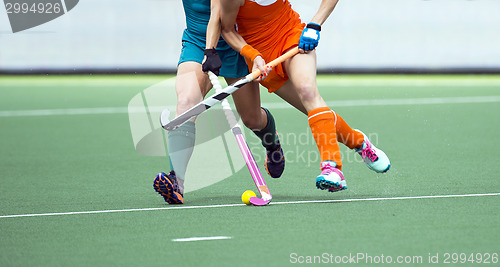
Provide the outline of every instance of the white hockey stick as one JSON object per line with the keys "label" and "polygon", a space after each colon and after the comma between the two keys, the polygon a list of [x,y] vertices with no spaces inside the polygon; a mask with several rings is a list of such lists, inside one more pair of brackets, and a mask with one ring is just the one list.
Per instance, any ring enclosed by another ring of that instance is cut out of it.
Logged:
{"label": "white hockey stick", "polygon": [[[214,105],[220,102],[226,98],[235,91],[239,89],[246,84],[258,78],[261,74],[260,70],[257,69],[243,78],[214,94],[173,119],[169,120],[170,111],[166,109],[162,111],[160,118],[160,122],[163,128],[170,131],[174,130],[186,122],[193,118],[197,116]],[[287,59],[293,56],[298,53],[298,47],[295,47],[266,65],[266,68],[269,67],[273,68],[285,61]]]}

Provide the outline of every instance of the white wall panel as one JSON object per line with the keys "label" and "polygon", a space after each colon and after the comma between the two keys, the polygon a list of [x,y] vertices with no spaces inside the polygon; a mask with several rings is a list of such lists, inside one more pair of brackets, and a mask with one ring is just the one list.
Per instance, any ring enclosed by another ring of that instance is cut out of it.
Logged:
{"label": "white wall panel", "polygon": [[[323,28],[318,54],[319,69],[345,68],[500,68],[500,0],[340,0],[336,9]],[[185,23],[181,0],[81,0],[75,8],[63,16],[45,24],[22,32],[12,33],[4,7],[0,7],[0,70],[59,69],[79,70],[86,69],[172,69],[176,67],[180,48],[180,40]],[[314,14],[321,0],[291,0],[294,7],[301,12],[303,20],[307,22]]]}

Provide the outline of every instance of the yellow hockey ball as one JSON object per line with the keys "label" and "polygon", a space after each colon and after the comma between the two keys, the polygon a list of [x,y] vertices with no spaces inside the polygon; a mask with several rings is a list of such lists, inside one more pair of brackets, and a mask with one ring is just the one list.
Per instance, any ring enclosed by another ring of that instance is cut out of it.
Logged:
{"label": "yellow hockey ball", "polygon": [[250,197],[256,197],[256,195],[252,190],[248,190],[244,192],[241,197],[242,202],[246,204],[247,205],[251,205],[250,200],[249,202]]}

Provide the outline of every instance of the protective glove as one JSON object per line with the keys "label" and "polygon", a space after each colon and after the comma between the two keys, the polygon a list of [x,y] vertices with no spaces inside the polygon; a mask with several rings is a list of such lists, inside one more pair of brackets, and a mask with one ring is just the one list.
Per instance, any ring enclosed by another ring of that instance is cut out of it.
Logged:
{"label": "protective glove", "polygon": [[216,51],[216,49],[205,49],[204,53],[205,55],[205,59],[203,63],[202,64],[202,68],[203,72],[205,72],[212,71],[215,75],[219,76],[219,71],[222,65],[221,59]]}
{"label": "protective glove", "polygon": [[299,41],[299,48],[303,49],[305,51],[309,51],[313,50],[317,47],[319,43],[320,37],[321,26],[317,24],[313,23],[309,23],[303,31]]}

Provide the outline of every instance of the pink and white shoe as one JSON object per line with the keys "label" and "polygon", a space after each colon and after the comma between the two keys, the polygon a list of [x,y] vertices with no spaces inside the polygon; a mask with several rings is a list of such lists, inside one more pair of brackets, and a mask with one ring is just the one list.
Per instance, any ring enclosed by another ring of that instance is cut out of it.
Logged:
{"label": "pink and white shoe", "polygon": [[323,190],[327,190],[330,192],[334,192],[343,190],[347,189],[346,182],[344,178],[343,174],[340,170],[336,168],[337,164],[332,161],[325,161],[321,163],[321,167],[322,173],[317,177],[316,182],[316,188]]}
{"label": "pink and white shoe", "polygon": [[364,142],[363,143],[362,148],[355,150],[363,159],[368,168],[378,173],[384,173],[388,171],[391,166],[390,160],[384,152],[373,145],[365,134],[359,130],[355,130],[363,134],[364,138]]}

